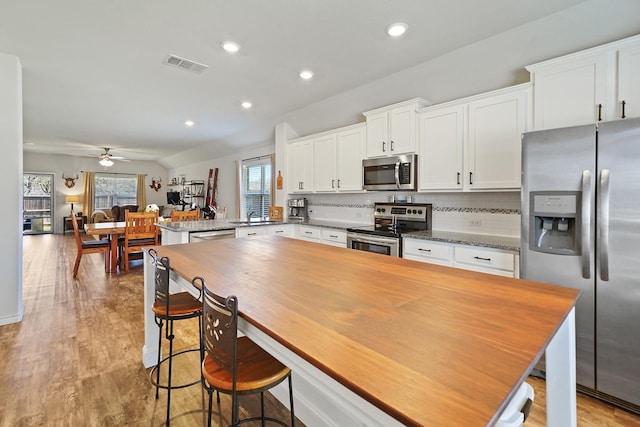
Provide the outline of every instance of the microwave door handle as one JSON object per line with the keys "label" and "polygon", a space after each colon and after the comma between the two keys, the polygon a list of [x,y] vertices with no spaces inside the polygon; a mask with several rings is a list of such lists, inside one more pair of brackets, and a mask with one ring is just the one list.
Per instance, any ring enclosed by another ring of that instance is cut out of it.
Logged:
{"label": "microwave door handle", "polygon": [[400,164],[401,164],[400,160],[397,160],[395,164],[395,177],[396,185],[397,189],[400,189],[400,175],[399,177],[400,169]]}

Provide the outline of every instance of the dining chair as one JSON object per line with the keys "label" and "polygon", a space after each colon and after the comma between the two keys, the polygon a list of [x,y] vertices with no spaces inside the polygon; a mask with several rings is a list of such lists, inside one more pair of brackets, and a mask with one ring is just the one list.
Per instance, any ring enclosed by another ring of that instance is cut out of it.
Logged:
{"label": "dining chair", "polygon": [[[158,349],[158,357],[156,366],[150,372],[150,380],[156,389],[155,399],[159,399],[159,388],[166,389],[167,393],[166,426],[170,425],[171,390],[192,386],[201,382],[200,375],[193,382],[177,385],[172,384],[173,361],[177,356],[191,352],[198,352],[202,362],[202,354],[201,347],[186,349],[173,354],[174,321],[188,319],[197,317],[201,330],[201,323],[202,305],[200,297],[196,298],[187,292],[169,294],[170,261],[168,257],[159,257],[155,249],[150,249],[149,254],[154,263],[155,269],[155,297],[152,309],[155,317],[155,323],[159,326]],[[169,343],[169,353],[165,358],[161,358],[161,347],[163,335],[163,327],[166,321],[165,336]],[[168,361],[167,378],[161,385],[160,378],[161,365]]]}
{"label": "dining chair", "polygon": [[[260,347],[246,336],[238,337],[238,300],[236,296],[220,296],[210,290],[202,277],[195,277],[192,281],[193,285],[202,290],[203,306],[203,317],[200,336],[204,359],[201,367],[204,386],[208,393],[208,426],[211,427],[212,403],[213,391],[232,395],[231,425],[235,427],[242,423],[261,420],[263,426],[267,420],[287,427],[284,421],[264,416],[264,392],[288,379],[291,427],[295,424],[291,370]],[[261,402],[261,415],[240,419],[238,396],[260,392]]]}
{"label": "dining chair", "polygon": [[189,211],[184,211],[172,210],[171,218],[171,222],[194,221],[199,220],[200,216],[200,211],[198,207],[197,209]]}
{"label": "dining chair", "polygon": [[122,251],[123,257],[124,271],[129,272],[129,255],[134,252],[141,252],[144,246],[151,246],[158,245],[158,228],[155,223],[158,223],[158,212],[137,212],[125,211],[125,228]]}
{"label": "dining chair", "polygon": [[77,247],[77,253],[73,270],[73,278],[76,278],[78,271],[82,255],[96,253],[103,253],[105,260],[105,271],[108,271],[109,267],[110,251],[110,241],[107,239],[94,240],[96,239],[85,240],[81,239],[77,218],[72,208],[70,214],[70,215]]}

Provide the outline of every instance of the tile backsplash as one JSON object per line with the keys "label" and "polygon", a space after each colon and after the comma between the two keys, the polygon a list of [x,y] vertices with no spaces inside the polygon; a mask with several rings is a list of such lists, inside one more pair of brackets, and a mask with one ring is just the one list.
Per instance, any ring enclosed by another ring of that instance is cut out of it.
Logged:
{"label": "tile backsplash", "polygon": [[413,203],[431,203],[433,207],[433,226],[435,230],[494,235],[513,237],[520,237],[520,192],[472,193],[412,193],[390,192],[368,192],[352,194],[311,194],[305,195],[308,203],[309,217],[313,219],[341,221],[368,224],[373,224],[373,209],[376,202],[388,201],[391,195],[400,196],[412,195]]}

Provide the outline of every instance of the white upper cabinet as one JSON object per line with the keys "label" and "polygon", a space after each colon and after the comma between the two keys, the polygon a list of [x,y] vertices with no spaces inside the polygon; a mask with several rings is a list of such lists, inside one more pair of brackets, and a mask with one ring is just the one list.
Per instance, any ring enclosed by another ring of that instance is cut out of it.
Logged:
{"label": "white upper cabinet", "polygon": [[616,117],[621,118],[636,117],[640,117],[640,40],[636,43],[620,49],[618,53],[618,108]]}
{"label": "white upper cabinet", "polygon": [[336,138],[337,149],[336,150],[336,175],[337,179],[336,183],[338,191],[359,191],[363,189],[362,176],[362,170],[363,150],[366,134],[366,126],[360,125],[352,129],[342,131],[337,133]]}
{"label": "white upper cabinet", "polygon": [[313,191],[313,159],[314,151],[313,139],[307,139],[290,143],[287,148],[288,169],[287,188],[290,193],[305,193]]}
{"label": "white upper cabinet", "polygon": [[314,191],[336,191],[336,134],[332,133],[323,137],[315,138],[313,146],[314,178]]}
{"label": "white upper cabinet", "polygon": [[466,105],[455,105],[441,108],[432,107],[429,111],[419,114],[419,154],[418,158],[419,168],[419,190],[463,190],[463,152],[465,125],[465,115]]}
{"label": "white upper cabinet", "polygon": [[357,191],[362,190],[362,155],[366,126],[359,124],[328,134],[314,138],[314,190],[318,192]]}
{"label": "white upper cabinet", "polygon": [[527,103],[529,90],[528,86],[524,89],[519,89],[469,103],[467,174],[468,183],[470,190],[513,189],[521,189],[521,136],[527,129]]}
{"label": "white upper cabinet", "polygon": [[527,130],[529,114],[530,84],[523,84],[423,109],[419,113],[419,191],[463,191],[516,190],[520,189],[521,171],[521,134]]}
{"label": "white upper cabinet", "polygon": [[411,100],[363,113],[366,118],[367,127],[366,148],[366,158],[396,155],[410,153],[414,153],[416,149],[417,130],[416,125],[416,109],[429,105],[428,101],[420,98],[416,98]]}
{"label": "white upper cabinet", "polygon": [[621,119],[623,104],[626,118],[640,115],[639,73],[640,69],[640,36],[626,39],[525,67],[531,74],[534,90],[533,94],[534,104],[534,129],[536,130],[587,124],[602,121]]}

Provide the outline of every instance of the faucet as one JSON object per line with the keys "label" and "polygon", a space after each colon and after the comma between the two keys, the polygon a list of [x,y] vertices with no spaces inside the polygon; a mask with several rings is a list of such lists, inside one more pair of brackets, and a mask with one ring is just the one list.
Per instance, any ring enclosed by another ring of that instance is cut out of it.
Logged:
{"label": "faucet", "polygon": [[252,216],[257,216],[257,213],[253,211],[247,211],[247,221],[251,221]]}

